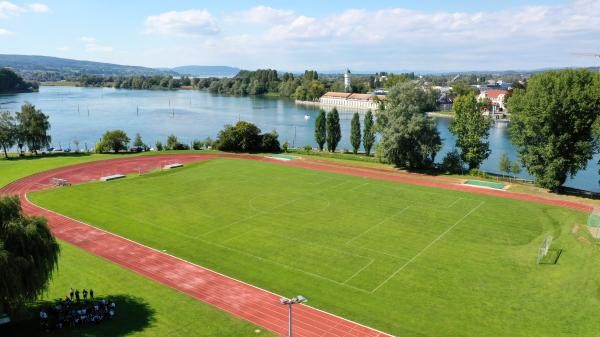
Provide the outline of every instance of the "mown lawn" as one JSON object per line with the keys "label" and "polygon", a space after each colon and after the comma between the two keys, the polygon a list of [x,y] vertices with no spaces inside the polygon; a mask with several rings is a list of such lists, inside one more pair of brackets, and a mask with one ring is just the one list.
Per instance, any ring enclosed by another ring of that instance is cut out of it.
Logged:
{"label": "mown lawn", "polygon": [[[600,309],[599,245],[585,233],[586,214],[550,206],[453,191],[374,180],[237,159],[218,159],[167,172],[159,172],[107,183],[97,182],[33,193],[29,196],[33,202],[221,272],[284,295],[303,294],[315,306],[400,336],[593,336],[600,330],[600,322],[592,318]],[[536,265],[537,250],[546,235],[554,235],[553,249],[563,249],[557,265]]]}
{"label": "mown lawn", "polygon": [[[37,319],[29,324],[21,324],[20,329],[13,331],[15,336],[155,336],[185,336],[274,336],[273,334],[212,307],[204,303],[95,256],[69,244],[61,243],[62,250],[58,270],[47,293],[42,300],[43,303],[51,302],[58,298],[64,298],[72,287],[80,290],[93,288],[96,297],[113,299],[117,303],[116,317],[96,325],[87,325],[46,332],[39,330]],[[261,330],[258,334],[255,329]]]}
{"label": "mown lawn", "polygon": [[[119,306],[116,319],[97,325],[73,329],[65,329],[49,333],[41,332],[36,321],[20,323],[17,329],[6,332],[14,336],[180,336],[274,336],[270,332],[239,319],[234,318],[228,314],[199,301],[88,253],[67,243],[61,242],[61,252],[59,267],[50,284],[48,292],[41,301],[52,301],[65,296],[71,288],[93,288],[98,296],[114,298]],[[0,160],[0,187],[25,176],[58,167],[90,161],[114,158],[122,155],[94,155],[58,156],[4,160]]]}

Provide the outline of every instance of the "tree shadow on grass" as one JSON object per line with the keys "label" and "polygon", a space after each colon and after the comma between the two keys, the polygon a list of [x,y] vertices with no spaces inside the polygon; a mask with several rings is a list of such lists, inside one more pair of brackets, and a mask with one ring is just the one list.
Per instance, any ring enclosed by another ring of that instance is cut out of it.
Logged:
{"label": "tree shadow on grass", "polygon": [[28,308],[28,318],[4,326],[0,326],[0,336],[7,337],[34,336],[80,336],[85,337],[124,336],[136,332],[141,332],[153,324],[154,320],[155,310],[146,302],[141,298],[128,295],[119,294],[110,296],[102,297],[108,300],[116,302],[116,314],[114,318],[103,321],[97,324],[90,323],[73,327],[67,327],[60,329],[53,328],[49,331],[44,331],[40,328],[39,313],[39,308],[54,305],[57,301],[44,301]]}

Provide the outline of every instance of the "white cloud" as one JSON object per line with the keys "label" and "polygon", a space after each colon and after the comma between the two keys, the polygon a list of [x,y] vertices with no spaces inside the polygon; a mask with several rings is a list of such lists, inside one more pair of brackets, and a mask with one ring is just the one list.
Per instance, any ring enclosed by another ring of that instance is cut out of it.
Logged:
{"label": "white cloud", "polygon": [[11,31],[4,29],[0,28],[0,37],[4,37],[13,35],[15,34]]}
{"label": "white cloud", "polygon": [[47,5],[39,3],[34,3],[21,6],[8,1],[0,1],[0,18],[6,18],[19,15],[28,12],[41,13],[49,11],[49,9]]}
{"label": "white cloud", "polygon": [[6,18],[6,17],[19,15],[25,11],[25,9],[19,6],[7,1],[0,1],[0,18]]}
{"label": "white cloud", "polygon": [[280,24],[293,21],[296,16],[295,12],[291,10],[282,10],[260,5],[252,8],[248,10],[233,14],[229,19],[232,21],[249,23],[261,25],[268,25]]}
{"label": "white cloud", "polygon": [[49,11],[49,7],[47,5],[39,3],[31,3],[33,4],[28,4],[27,7],[30,11],[37,13],[44,13]]}
{"label": "white cloud", "polygon": [[215,18],[206,10],[187,10],[185,11],[175,11],[165,12],[158,15],[150,16],[145,20],[146,33],[151,34],[156,34],[170,36],[189,36],[212,35],[220,32]]}
{"label": "white cloud", "polygon": [[70,47],[64,46],[60,46],[62,47],[57,47],[56,50],[62,52],[69,51],[70,49]]}
{"label": "white cloud", "polygon": [[[260,6],[216,18],[206,11],[168,12],[146,18],[146,33],[173,36],[205,36],[191,44],[177,44],[177,52],[164,57],[159,53],[150,53],[162,63],[228,63],[250,68],[268,66],[286,70],[301,70],[315,67],[322,70],[342,69],[346,66],[369,70],[467,70],[520,69],[557,66],[591,65],[595,60],[573,57],[570,52],[599,52],[598,38],[600,34],[600,0],[566,0],[560,5],[528,5],[509,7],[503,10],[472,12],[414,10],[405,8],[386,8],[342,9],[316,16],[285,9]],[[197,51],[200,47],[203,51],[200,57]]]}

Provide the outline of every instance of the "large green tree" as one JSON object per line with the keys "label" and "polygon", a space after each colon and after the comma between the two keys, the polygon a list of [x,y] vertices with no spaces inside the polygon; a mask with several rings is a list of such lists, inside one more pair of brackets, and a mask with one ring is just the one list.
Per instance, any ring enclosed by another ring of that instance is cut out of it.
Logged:
{"label": "large green tree", "polygon": [[353,153],[355,154],[357,153],[361,143],[361,137],[360,120],[359,113],[355,112],[351,121],[351,144],[353,148]]}
{"label": "large green tree", "polygon": [[106,131],[103,136],[100,142],[96,146],[96,152],[103,152],[114,151],[115,153],[127,149],[127,146],[130,141],[130,139],[127,135],[123,130],[113,130],[111,131]]}
{"label": "large green tree", "polygon": [[478,168],[481,164],[490,154],[489,142],[487,140],[492,123],[490,119],[482,114],[480,105],[477,101],[476,96],[471,91],[466,94],[459,96],[454,100],[453,108],[454,118],[451,123],[450,130],[456,137],[456,146],[461,149],[461,157],[464,162],[468,164],[469,169],[473,169]]}
{"label": "large green tree", "polygon": [[0,196],[0,311],[13,312],[24,303],[34,300],[46,289],[53,272],[57,265],[60,250],[58,244],[48,228],[46,219],[41,217],[29,217],[23,215],[18,197],[14,196]]}
{"label": "large green tree", "polygon": [[234,125],[227,125],[219,132],[217,140],[217,148],[222,151],[256,152],[260,151],[269,152],[279,152],[279,147],[278,134],[274,131],[270,133],[262,134],[260,128],[250,122],[240,121]]}
{"label": "large green tree", "polygon": [[438,92],[419,83],[413,82],[403,82],[393,87],[388,95],[386,108],[380,111],[377,119],[378,127],[381,132],[380,154],[382,160],[392,163],[398,167],[415,168],[426,168],[433,164],[435,157],[441,146],[441,139],[434,120],[426,115],[426,112],[435,109]]}
{"label": "large green tree", "polygon": [[529,173],[534,176],[536,183],[543,187],[558,191],[569,175],[573,176],[580,170],[584,169],[591,158],[600,148],[599,136],[592,131],[600,113],[600,75],[586,70],[570,70],[549,71],[532,76],[528,82],[526,90],[516,89],[508,102],[508,108],[511,114],[510,132],[512,141],[517,147],[522,163]]}
{"label": "large green tree", "polygon": [[476,96],[479,95],[479,91],[476,87],[472,86],[467,83],[463,82],[457,82],[452,84],[452,87],[449,93],[452,98],[456,98],[460,96],[464,96],[470,94],[472,94]]}
{"label": "large green tree", "polygon": [[327,140],[327,148],[329,152],[335,152],[338,144],[341,139],[341,130],[339,116],[337,109],[335,107],[327,114],[326,118],[327,134],[326,138]]}
{"label": "large green tree", "polygon": [[363,146],[365,150],[366,155],[369,156],[373,145],[375,141],[375,129],[374,125],[373,114],[371,110],[368,110],[366,114],[364,119],[363,142]]}
{"label": "large green tree", "polygon": [[7,151],[9,148],[16,144],[16,127],[14,117],[10,112],[0,112],[0,145],[4,152],[5,157],[8,158]]}
{"label": "large green tree", "polygon": [[326,122],[326,114],[324,110],[320,109],[319,113],[316,119],[315,120],[315,141],[316,141],[320,151],[323,151],[324,146],[326,142],[327,129]]}
{"label": "large green tree", "polygon": [[51,137],[48,133],[50,127],[49,116],[44,114],[43,112],[30,103],[26,102],[21,108],[21,112],[17,112],[16,117],[19,124],[19,129],[25,142],[32,153],[36,153],[43,148],[49,146],[51,141]]}

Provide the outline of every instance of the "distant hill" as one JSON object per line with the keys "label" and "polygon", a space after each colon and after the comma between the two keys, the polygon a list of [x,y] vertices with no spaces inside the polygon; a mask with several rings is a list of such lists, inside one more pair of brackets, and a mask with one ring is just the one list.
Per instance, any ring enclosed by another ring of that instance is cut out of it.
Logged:
{"label": "distant hill", "polygon": [[232,77],[236,75],[240,70],[239,68],[227,66],[213,66],[191,65],[187,66],[182,66],[169,69],[183,75],[198,77],[209,77],[213,76],[218,77]]}
{"label": "distant hill", "polygon": [[178,75],[178,73],[168,70],[162,70],[138,66],[132,66],[98,62],[67,59],[54,57],[30,55],[16,55],[0,54],[0,67],[8,67],[13,69],[26,79],[39,81],[52,80],[59,80],[84,75],[107,76],[157,75]]}

